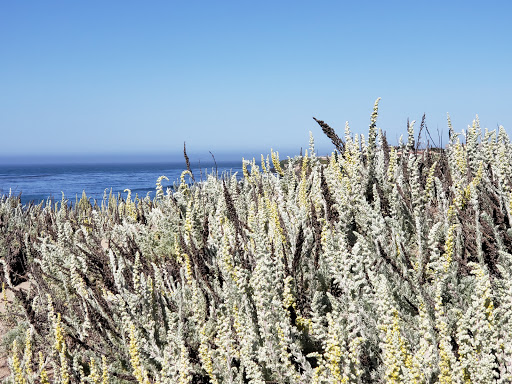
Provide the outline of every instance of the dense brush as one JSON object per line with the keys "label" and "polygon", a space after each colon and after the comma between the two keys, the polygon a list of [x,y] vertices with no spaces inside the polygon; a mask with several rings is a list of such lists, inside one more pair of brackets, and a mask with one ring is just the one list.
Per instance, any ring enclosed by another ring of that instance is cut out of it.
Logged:
{"label": "dense brush", "polygon": [[[164,192],[159,178],[155,200],[108,197],[98,204],[85,196],[73,207],[68,202],[22,206],[19,197],[4,197],[0,202],[0,251],[3,286],[16,292],[16,302],[7,304],[12,330],[9,335],[11,383],[68,382],[211,383],[507,383],[512,381],[512,188],[512,146],[503,128],[482,133],[477,119],[462,135],[451,132],[447,148],[420,148],[411,123],[408,127],[409,141],[393,148],[376,126],[376,104],[368,136],[352,135],[347,125],[343,141],[325,122],[317,120],[337,148],[326,162],[317,157],[312,141],[309,152],[284,164],[272,150],[273,174],[269,163],[244,162],[244,178],[210,175],[205,183],[186,184],[184,172],[180,186]],[[31,282],[28,289],[16,288],[23,281]]]}

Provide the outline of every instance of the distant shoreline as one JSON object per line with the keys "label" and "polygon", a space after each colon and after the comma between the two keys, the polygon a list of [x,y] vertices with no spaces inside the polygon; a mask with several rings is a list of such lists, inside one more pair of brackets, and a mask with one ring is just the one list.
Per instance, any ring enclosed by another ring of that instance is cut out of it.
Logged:
{"label": "distant shoreline", "polygon": [[[61,201],[63,191],[65,198],[74,201],[77,196],[79,200],[84,190],[88,197],[101,201],[106,189],[116,195],[120,192],[124,197],[126,189],[131,189],[133,198],[138,193],[140,198],[149,194],[154,197],[156,180],[161,176],[165,176],[169,179],[163,182],[164,188],[172,187],[174,183],[178,183],[181,175],[186,168],[185,161],[178,162],[107,164],[28,164],[6,165],[0,163],[0,196],[7,195],[17,196],[21,193],[22,203],[28,203],[32,201],[36,203],[52,198],[56,201]],[[212,160],[208,162],[192,163],[191,168],[197,182],[205,179],[207,174],[218,171],[219,175],[225,172],[242,172],[242,161],[218,161],[216,165]]]}

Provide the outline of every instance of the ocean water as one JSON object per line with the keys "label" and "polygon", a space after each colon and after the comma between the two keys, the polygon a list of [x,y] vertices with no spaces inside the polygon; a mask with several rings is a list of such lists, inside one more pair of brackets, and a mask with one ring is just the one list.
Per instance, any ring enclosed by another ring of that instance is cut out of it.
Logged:
{"label": "ocean water", "polygon": [[[145,197],[148,193],[152,199],[155,195],[156,179],[161,176],[166,176],[170,181],[163,180],[164,192],[167,187],[172,187],[174,183],[179,183],[181,172],[187,168],[183,161],[179,163],[128,164],[91,164],[27,165],[0,165],[0,195],[21,195],[21,199],[24,204],[31,202],[38,203],[43,200],[53,199],[57,201],[61,201],[63,192],[65,198],[74,203],[77,197],[79,200],[84,190],[88,196],[101,202],[106,189],[108,194],[111,190],[116,196],[119,192],[126,198],[125,189],[131,189],[133,198],[136,193],[141,197]],[[206,175],[218,172],[219,176],[223,174],[242,174],[242,161],[236,162],[218,162],[216,171],[214,163],[202,164],[191,168],[196,181],[206,180]]]}

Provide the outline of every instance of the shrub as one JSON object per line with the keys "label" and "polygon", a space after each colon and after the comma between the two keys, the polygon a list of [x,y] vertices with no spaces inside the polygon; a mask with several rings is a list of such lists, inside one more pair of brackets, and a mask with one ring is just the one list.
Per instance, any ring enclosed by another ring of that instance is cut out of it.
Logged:
{"label": "shrub", "polygon": [[[18,316],[30,325],[24,343],[17,342],[10,359],[13,383],[53,382],[226,383],[467,383],[503,383],[512,381],[512,232],[510,226],[512,210],[512,147],[504,129],[482,133],[477,119],[468,130],[456,135],[451,127],[448,147],[419,149],[415,144],[413,123],[409,125],[408,142],[390,148],[384,134],[376,129],[377,102],[367,137],[351,134],[347,125],[343,140],[325,122],[317,120],[338,149],[325,162],[317,158],[312,140],[309,152],[280,165],[277,153],[271,152],[276,174],[272,173],[270,160],[244,162],[244,178],[209,176],[207,182],[188,185],[184,181],[174,190],[163,191],[159,178],[157,198],[119,200],[111,196],[98,203],[89,201],[85,195],[75,207],[67,203],[22,207],[18,198],[4,197],[0,203],[0,238],[4,270],[2,281],[16,291]],[[13,282],[30,281],[29,290],[17,290]]]}

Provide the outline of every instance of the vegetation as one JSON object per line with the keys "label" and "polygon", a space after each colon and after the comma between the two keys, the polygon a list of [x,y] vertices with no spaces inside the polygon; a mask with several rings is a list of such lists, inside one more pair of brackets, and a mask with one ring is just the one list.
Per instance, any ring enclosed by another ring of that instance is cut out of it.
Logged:
{"label": "vegetation", "polygon": [[[7,305],[5,320],[11,322],[11,330],[4,339],[11,369],[10,383],[123,383],[512,383],[512,145],[504,130],[481,132],[478,121],[459,135],[450,127],[450,143],[444,148],[420,150],[410,123],[407,142],[391,149],[384,134],[376,128],[377,102],[367,136],[352,135],[347,125],[343,141],[325,122],[317,121],[337,148],[324,165],[316,155],[312,138],[309,150],[281,166],[277,152],[259,162],[244,162],[244,178],[208,176],[206,183],[186,184],[187,169],[177,189],[164,191],[158,179],[156,199],[132,199],[129,190],[124,201],[107,195],[102,202],[89,201],[85,195],[74,207],[67,202],[22,206],[17,197],[3,197],[0,202],[0,255],[3,268],[2,285],[15,292],[16,301]],[[23,281],[31,282],[28,289],[16,288]]]}

